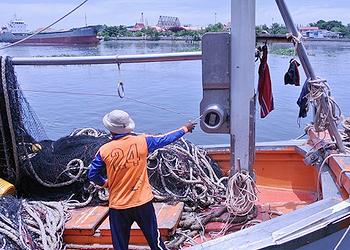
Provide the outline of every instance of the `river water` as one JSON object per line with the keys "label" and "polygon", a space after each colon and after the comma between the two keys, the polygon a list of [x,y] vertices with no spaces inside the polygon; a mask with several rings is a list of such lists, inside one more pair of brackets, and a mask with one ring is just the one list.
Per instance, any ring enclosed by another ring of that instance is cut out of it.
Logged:
{"label": "river water", "polygon": [[[76,128],[87,127],[103,128],[101,120],[104,114],[113,109],[123,109],[131,114],[136,124],[136,131],[155,134],[168,131],[179,127],[188,120],[199,116],[199,104],[202,97],[201,74],[201,61],[188,61],[184,62],[129,64],[122,65],[119,72],[116,65],[64,66],[16,66],[16,74],[28,100],[43,124],[50,139],[56,139],[66,135]],[[304,127],[310,120],[311,115],[301,121],[301,127],[297,123],[298,108],[296,102],[302,87],[284,86],[283,77],[289,65],[290,56],[286,56],[270,54],[269,59],[270,72],[272,79],[275,110],[264,119],[259,118],[259,109],[257,105],[257,128],[256,135],[257,141],[263,141],[286,140],[295,138],[304,133]],[[175,52],[197,50],[201,49],[199,44],[188,44],[180,42],[151,42],[139,41],[135,42],[125,41],[121,42],[111,41],[102,43],[95,47],[77,46],[19,46],[0,51],[1,55],[28,57],[35,56],[57,56],[116,55]],[[316,74],[327,79],[332,89],[332,93],[345,115],[350,116],[349,98],[350,94],[350,43],[332,42],[306,43]],[[40,93],[32,91],[63,92],[105,94],[116,94],[118,81],[124,81],[126,96],[144,102],[164,107],[185,115],[180,115],[172,112],[154,108],[141,103],[117,97],[69,94],[70,93]],[[213,144],[228,143],[228,135],[204,134],[198,127],[188,138],[198,144]],[[302,82],[306,79],[301,72]],[[283,45],[272,45],[276,48]]]}

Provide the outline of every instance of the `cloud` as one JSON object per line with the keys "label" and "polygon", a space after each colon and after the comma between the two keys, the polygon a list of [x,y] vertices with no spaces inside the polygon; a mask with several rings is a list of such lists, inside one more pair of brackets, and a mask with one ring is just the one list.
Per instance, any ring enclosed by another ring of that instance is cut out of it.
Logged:
{"label": "cloud", "polygon": [[[87,17],[88,24],[102,24],[115,25],[124,24],[131,25],[140,20],[140,14],[142,11],[149,24],[156,24],[159,15],[165,15],[178,16],[183,24],[191,24],[204,26],[214,22],[214,13],[217,13],[217,21],[226,23],[230,18],[230,0],[154,0],[89,0],[83,7],[55,26],[55,28],[68,28],[82,26],[85,24],[85,13]],[[0,9],[5,10],[0,17],[0,25],[5,24],[12,19],[15,14],[26,22],[31,30],[45,26],[60,17],[83,1],[81,0],[58,0],[54,1],[44,0],[0,0]],[[350,5],[347,0],[335,0],[331,1],[323,0],[316,1],[296,0],[286,1],[296,23],[301,24],[306,24],[310,22],[314,22],[320,19],[335,19],[343,21],[345,24],[350,23],[350,17],[348,13]],[[256,16],[257,24],[270,24],[273,22],[283,23],[274,0],[256,0],[257,6],[257,11]]]}
{"label": "cloud", "polygon": [[[327,0],[313,1],[297,0],[293,1],[289,0],[291,1],[286,1],[287,6],[296,24],[301,24],[305,25],[311,22],[315,22],[321,19],[328,20],[340,20],[345,24],[350,23],[350,18],[348,14],[350,6],[350,2],[345,0],[341,0],[325,1]],[[283,23],[283,20],[280,14],[276,4],[272,0],[270,4],[266,4],[267,1],[261,1],[257,0],[257,24],[270,24],[273,22]]]}

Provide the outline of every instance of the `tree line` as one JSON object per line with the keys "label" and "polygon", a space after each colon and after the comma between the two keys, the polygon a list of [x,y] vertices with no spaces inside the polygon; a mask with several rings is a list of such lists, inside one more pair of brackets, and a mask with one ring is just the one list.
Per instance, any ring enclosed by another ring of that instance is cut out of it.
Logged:
{"label": "tree line", "polygon": [[[350,38],[350,24],[345,25],[340,21],[332,20],[330,21],[320,20],[314,23],[309,23],[308,26],[313,27],[317,27],[320,29],[339,33],[342,37],[345,37]],[[266,24],[262,25],[256,26],[256,33],[259,34],[263,33],[276,34],[286,34],[287,30],[285,26],[277,23],[273,23],[269,28]]]}
{"label": "tree line", "polygon": [[[229,31],[229,27],[221,23],[217,23],[215,24],[211,24],[204,28],[197,30],[177,29],[162,31],[158,31],[151,27],[147,27],[138,31],[134,32],[128,30],[128,27],[123,25],[115,26],[99,25],[99,35],[102,36],[106,40],[107,40],[113,37],[145,37],[150,38],[156,40],[161,39],[161,37],[189,37],[193,40],[198,41],[200,40],[202,35],[207,32],[218,32]],[[333,20],[329,21],[320,20],[314,23],[310,23],[309,26],[315,27],[326,30],[334,32],[338,32],[341,36],[350,38],[350,24],[345,25],[340,21]],[[273,23],[272,25],[268,26],[265,24],[256,26],[256,33],[259,34],[263,33],[276,34],[286,34],[287,30],[285,26],[277,23]]]}
{"label": "tree line", "polygon": [[314,27],[318,27],[321,29],[323,29],[334,32],[338,32],[345,37],[350,37],[350,24],[344,25],[343,25],[341,21],[335,21],[337,20],[328,21],[320,20],[315,23],[310,23],[309,25]]}
{"label": "tree line", "polygon": [[135,32],[130,31],[127,26],[121,25],[117,26],[113,26],[101,25],[98,27],[99,31],[99,36],[101,36],[106,40],[115,37],[141,37],[146,36],[144,37],[152,38],[155,40],[159,39],[162,37],[190,37],[192,40],[199,41],[202,35],[207,32],[216,32],[227,31],[228,27],[221,23],[211,24],[204,28],[198,30],[176,29],[171,30],[159,31],[151,27],[147,27]]}

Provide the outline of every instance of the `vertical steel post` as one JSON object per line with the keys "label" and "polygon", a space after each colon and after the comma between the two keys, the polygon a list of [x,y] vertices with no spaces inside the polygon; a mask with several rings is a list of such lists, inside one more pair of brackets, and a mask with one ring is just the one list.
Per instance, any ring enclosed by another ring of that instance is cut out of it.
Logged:
{"label": "vertical steel post", "polygon": [[[297,44],[296,50],[304,70],[307,77],[312,80],[316,80],[316,76],[309,60],[304,44],[301,42]],[[298,37],[299,33],[293,21],[289,11],[284,1],[285,0],[275,0],[279,9],[286,26],[289,32],[291,32],[293,36]],[[335,140],[340,152],[345,153],[346,151],[342,140],[337,128],[337,125],[333,119],[329,115],[327,118],[329,123],[329,127],[328,129],[330,134]],[[318,105],[326,106],[326,98],[327,98],[324,94],[321,99],[321,103]]]}
{"label": "vertical steel post", "polygon": [[254,64],[255,44],[256,39],[255,34],[255,0],[231,0],[231,78],[230,101],[230,126],[231,148],[231,176],[235,171],[235,167],[240,161],[240,166],[242,170],[248,170],[252,175],[253,169],[253,154],[250,153],[255,150],[255,140],[253,140],[255,133],[255,127],[250,123],[255,122],[255,116],[252,120],[251,108],[254,98],[255,62]]}

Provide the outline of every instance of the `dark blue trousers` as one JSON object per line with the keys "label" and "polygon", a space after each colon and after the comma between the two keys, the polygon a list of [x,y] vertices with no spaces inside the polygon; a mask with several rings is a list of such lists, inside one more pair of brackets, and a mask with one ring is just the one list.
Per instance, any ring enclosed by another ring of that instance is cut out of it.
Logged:
{"label": "dark blue trousers", "polygon": [[157,222],[154,208],[151,201],[147,203],[140,206],[126,209],[115,209],[109,208],[109,215],[110,225],[112,236],[113,246],[115,250],[128,250],[128,247],[130,235],[131,225],[136,221],[143,233],[149,245],[152,250],[165,250],[166,248],[162,240],[161,241],[160,233],[157,226]]}

